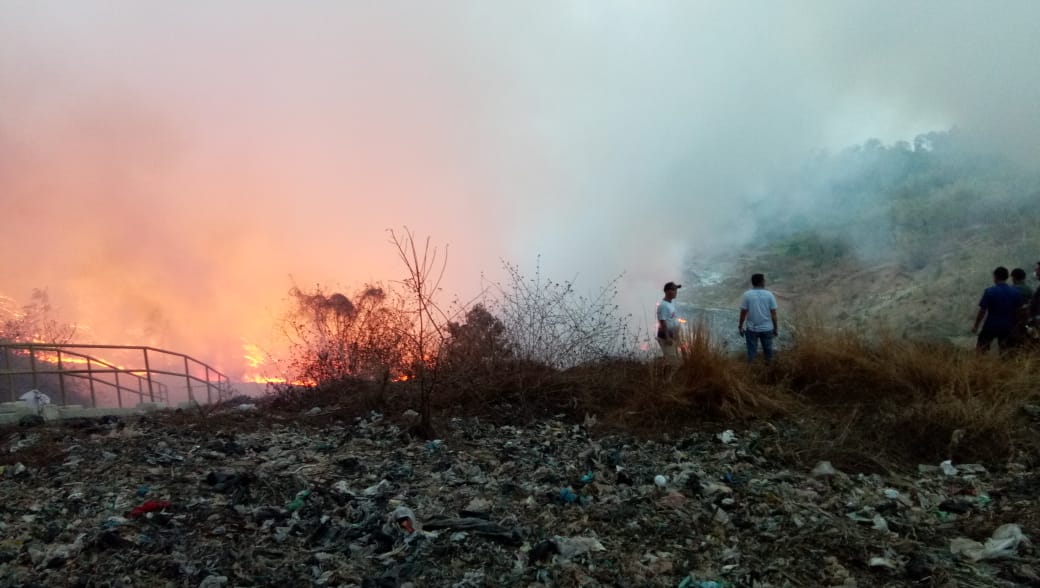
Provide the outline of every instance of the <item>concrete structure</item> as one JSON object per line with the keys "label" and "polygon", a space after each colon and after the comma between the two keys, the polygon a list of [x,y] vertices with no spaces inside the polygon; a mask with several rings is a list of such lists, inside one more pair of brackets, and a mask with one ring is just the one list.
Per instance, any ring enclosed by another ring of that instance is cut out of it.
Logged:
{"label": "concrete structure", "polygon": [[[92,408],[79,405],[45,405],[40,415],[47,421],[54,421],[75,418],[97,418],[108,415],[125,416],[144,414],[167,408],[163,403],[142,402],[133,408],[125,408],[103,407]],[[22,401],[0,403],[0,426],[13,424],[17,425],[23,417],[34,415],[38,412]]]}

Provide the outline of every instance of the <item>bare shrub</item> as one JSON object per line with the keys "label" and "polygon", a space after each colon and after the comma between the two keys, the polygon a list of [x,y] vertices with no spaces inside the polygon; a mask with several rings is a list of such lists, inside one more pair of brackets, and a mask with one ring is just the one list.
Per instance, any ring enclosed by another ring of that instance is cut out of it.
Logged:
{"label": "bare shrub", "polygon": [[354,378],[381,382],[384,386],[405,369],[407,323],[398,297],[379,286],[367,285],[351,298],[339,293],[326,294],[319,285],[307,293],[295,287],[290,291],[292,306],[283,320],[282,328],[290,343],[288,366],[291,380],[321,384]]}
{"label": "bare shrub", "polygon": [[540,267],[536,265],[534,277],[529,279],[524,276],[518,266],[503,263],[509,279],[506,284],[495,284],[485,304],[501,321],[505,329],[505,337],[516,360],[537,363],[557,369],[564,369],[585,363],[631,355],[634,345],[634,338],[628,327],[630,316],[622,314],[616,301],[619,276],[589,296],[580,295],[575,289],[573,281],[559,282],[542,277]]}
{"label": "bare shrub", "polygon": [[402,334],[406,342],[406,353],[410,374],[420,390],[421,431],[427,436],[433,436],[432,415],[432,398],[441,376],[441,359],[450,320],[436,300],[447,263],[447,253],[446,248],[442,259],[438,259],[438,248],[432,247],[428,236],[422,246],[417,245],[413,232],[405,227],[400,234],[390,229],[391,241],[408,272],[408,276],[399,282],[403,288],[402,314],[407,318]]}

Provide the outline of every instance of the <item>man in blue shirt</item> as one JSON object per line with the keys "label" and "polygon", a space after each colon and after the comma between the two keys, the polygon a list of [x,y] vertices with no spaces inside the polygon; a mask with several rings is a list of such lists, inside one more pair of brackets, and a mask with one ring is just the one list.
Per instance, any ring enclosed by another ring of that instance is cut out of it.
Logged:
{"label": "man in blue shirt", "polygon": [[773,356],[773,338],[778,335],[777,314],[777,303],[774,294],[765,288],[765,278],[763,274],[757,273],[751,276],[752,289],[746,291],[741,299],[738,329],[740,334],[745,337],[748,363],[755,359],[759,340],[761,343],[764,357],[767,362],[771,361]]}
{"label": "man in blue shirt", "polygon": [[[993,272],[994,285],[986,289],[979,303],[979,309],[971,332],[978,335],[977,342],[977,351],[982,354],[989,351],[993,341],[997,339],[999,351],[1003,354],[1009,347],[1010,339],[1016,322],[1018,311],[1022,304],[1021,295],[1018,290],[1007,284],[1009,272],[1006,267],[1001,266],[996,268]],[[981,323],[982,330],[978,331]]]}

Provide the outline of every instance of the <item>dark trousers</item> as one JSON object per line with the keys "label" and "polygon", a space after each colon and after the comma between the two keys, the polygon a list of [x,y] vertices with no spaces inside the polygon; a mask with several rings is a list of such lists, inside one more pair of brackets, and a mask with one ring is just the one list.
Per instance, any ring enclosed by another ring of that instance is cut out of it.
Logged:
{"label": "dark trousers", "polygon": [[772,360],[773,356],[773,341],[774,337],[772,331],[757,332],[746,330],[745,335],[748,362],[754,361],[757,353],[758,342],[761,341],[763,355],[767,362]]}
{"label": "dark trousers", "polygon": [[998,345],[998,350],[1002,353],[1006,351],[1012,347],[1012,329],[997,329],[984,327],[979,333],[977,340],[977,350],[980,352],[988,352],[994,340],[996,340]]}

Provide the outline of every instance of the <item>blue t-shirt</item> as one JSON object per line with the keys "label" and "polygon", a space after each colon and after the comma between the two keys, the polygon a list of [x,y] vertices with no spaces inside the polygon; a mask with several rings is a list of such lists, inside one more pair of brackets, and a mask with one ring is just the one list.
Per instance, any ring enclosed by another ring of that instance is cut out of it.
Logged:
{"label": "blue t-shirt", "polygon": [[979,303],[979,307],[987,311],[986,317],[983,328],[988,330],[1007,331],[1012,329],[1016,322],[1018,309],[1022,304],[1020,291],[1005,283],[1000,283],[986,289]]}

